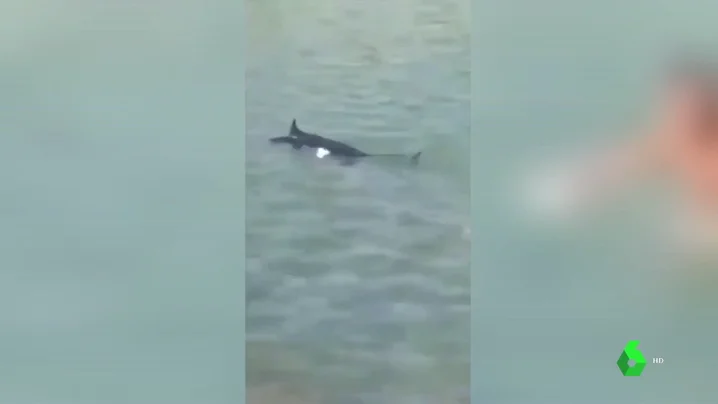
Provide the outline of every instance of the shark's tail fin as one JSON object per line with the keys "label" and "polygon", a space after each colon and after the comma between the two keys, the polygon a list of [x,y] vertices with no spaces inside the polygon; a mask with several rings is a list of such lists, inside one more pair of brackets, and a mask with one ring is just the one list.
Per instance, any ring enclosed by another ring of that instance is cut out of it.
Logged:
{"label": "shark's tail fin", "polygon": [[418,165],[420,156],[421,156],[422,152],[420,151],[411,156],[410,160],[412,165]]}
{"label": "shark's tail fin", "polygon": [[412,155],[404,154],[370,154],[366,156],[373,157],[398,157],[405,158],[409,157],[411,165],[418,165],[419,159],[422,153],[423,152],[418,152]]}

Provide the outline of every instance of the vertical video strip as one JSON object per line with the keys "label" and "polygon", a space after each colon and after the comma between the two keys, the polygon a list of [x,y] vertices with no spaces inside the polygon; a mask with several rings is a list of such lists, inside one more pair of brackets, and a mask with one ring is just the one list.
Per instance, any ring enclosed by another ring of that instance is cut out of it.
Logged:
{"label": "vertical video strip", "polygon": [[497,404],[551,404],[715,402],[718,390],[708,382],[717,375],[713,361],[716,310],[715,283],[718,264],[718,191],[716,149],[718,134],[718,31],[707,14],[718,12],[718,4],[681,4],[595,3],[555,0],[539,3],[528,0],[509,2],[477,0],[474,15],[472,82],[472,210],[474,223],[472,297],[472,400]]}
{"label": "vertical video strip", "polygon": [[469,403],[470,285],[469,263],[470,95],[470,3],[466,0],[337,2],[247,1],[246,143],[247,207],[246,336],[247,401],[251,404],[290,402],[300,404],[373,403]]}
{"label": "vertical video strip", "polygon": [[244,338],[239,322],[244,316],[243,258],[244,253],[243,136],[243,75],[237,43],[244,29],[235,0],[212,0],[205,2],[45,2],[8,0],[0,16],[0,25],[6,28],[0,40],[0,274],[0,403],[53,403],[220,404],[241,402],[244,359],[237,351]]}

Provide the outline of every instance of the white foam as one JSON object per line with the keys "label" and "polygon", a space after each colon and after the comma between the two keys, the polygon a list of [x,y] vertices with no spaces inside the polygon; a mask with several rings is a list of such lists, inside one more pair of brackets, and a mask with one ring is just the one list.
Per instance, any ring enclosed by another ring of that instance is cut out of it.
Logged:
{"label": "white foam", "polygon": [[317,149],[316,154],[317,158],[321,158],[320,159],[331,154],[329,150],[325,149],[320,147],[320,148]]}
{"label": "white foam", "polygon": [[523,192],[522,199],[527,202],[527,208],[540,216],[540,217],[558,219],[566,219],[577,214],[581,204],[581,200],[579,192],[580,184],[577,183],[576,178],[572,173],[571,167],[551,167],[548,169],[542,170],[527,179]]}

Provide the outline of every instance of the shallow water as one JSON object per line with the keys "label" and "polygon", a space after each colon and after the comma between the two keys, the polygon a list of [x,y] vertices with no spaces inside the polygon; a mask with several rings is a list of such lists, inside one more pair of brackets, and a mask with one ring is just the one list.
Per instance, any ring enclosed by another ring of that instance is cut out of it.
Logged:
{"label": "shallow water", "polygon": [[[302,402],[339,403],[436,403],[467,402],[469,370],[469,245],[463,232],[468,223],[469,135],[469,58],[468,3],[451,0],[355,3],[274,1],[248,3],[250,53],[247,76],[247,357],[248,389],[257,402],[275,402],[273,397],[289,394]],[[380,153],[424,152],[418,167],[411,167],[404,159],[374,159],[349,167],[266,142],[269,137],[286,134],[294,117],[300,128],[345,141],[365,151]]]}
{"label": "shallow water", "polygon": [[202,5],[181,3],[168,10],[165,3],[10,2],[0,17],[4,31],[0,43],[0,292],[0,403],[138,403],[233,403],[242,399],[237,380],[242,371],[239,319],[243,237],[240,213],[243,201],[240,177],[242,145],[236,109],[241,97],[236,77],[240,57],[235,53],[236,15],[231,2]]}

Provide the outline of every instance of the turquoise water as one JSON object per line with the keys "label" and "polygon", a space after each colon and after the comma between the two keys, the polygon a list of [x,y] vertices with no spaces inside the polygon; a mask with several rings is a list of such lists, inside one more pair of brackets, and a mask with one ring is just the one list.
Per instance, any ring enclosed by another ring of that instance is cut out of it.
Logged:
{"label": "turquoise water", "polygon": [[[578,151],[590,151],[626,139],[623,130],[640,121],[650,104],[662,60],[681,47],[715,50],[715,3],[623,2],[580,3],[560,1],[540,2],[483,3],[475,13],[472,126],[477,145],[472,179],[473,227],[479,229],[473,252],[472,401],[482,403],[715,403],[718,392],[708,381],[715,377],[716,300],[714,265],[700,266],[678,260],[659,242],[667,230],[667,191],[645,188],[568,228],[549,223],[536,227],[524,210],[518,209],[513,188],[525,173],[538,164],[569,159]],[[664,357],[664,365],[648,365],[640,378],[622,378],[615,363],[626,341],[638,338],[646,358]]]}
{"label": "turquoise water", "polygon": [[[347,3],[274,1],[248,3],[250,49],[247,76],[247,348],[248,396],[252,402],[335,403],[467,403],[469,386],[469,244],[463,232],[469,221],[469,47],[468,4],[451,0]],[[423,151],[421,163],[414,169],[404,161],[376,160],[345,167],[266,142],[269,137],[286,134],[292,119],[296,117],[301,128],[346,141],[366,151],[389,153]]]}
{"label": "turquoise water", "polygon": [[212,3],[203,6],[148,3],[92,5],[73,1],[55,5],[44,2],[11,2],[0,17],[4,31],[0,46],[0,316],[0,403],[149,403],[237,403],[244,396],[237,381],[242,373],[241,295],[243,258],[241,152],[242,122],[237,119],[242,93],[236,75],[240,60],[235,48],[242,27],[236,25],[237,11],[233,4]]}

